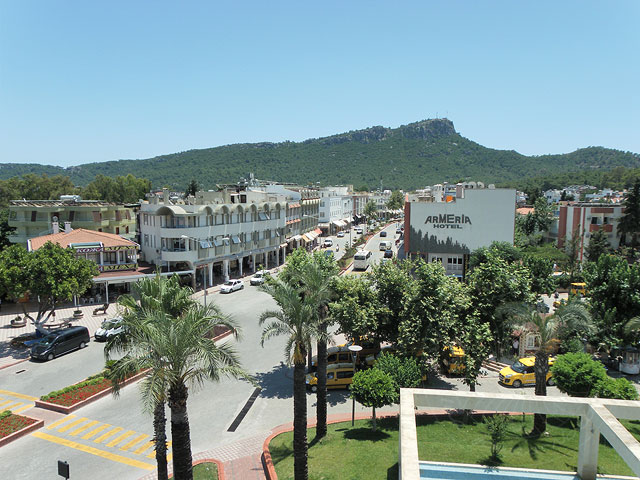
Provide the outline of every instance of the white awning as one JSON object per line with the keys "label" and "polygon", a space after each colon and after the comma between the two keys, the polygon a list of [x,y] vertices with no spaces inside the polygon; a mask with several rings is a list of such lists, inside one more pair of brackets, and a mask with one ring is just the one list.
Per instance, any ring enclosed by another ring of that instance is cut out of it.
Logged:
{"label": "white awning", "polygon": [[340,228],[344,228],[346,225],[346,223],[341,220],[336,220],[331,222],[336,226]]}

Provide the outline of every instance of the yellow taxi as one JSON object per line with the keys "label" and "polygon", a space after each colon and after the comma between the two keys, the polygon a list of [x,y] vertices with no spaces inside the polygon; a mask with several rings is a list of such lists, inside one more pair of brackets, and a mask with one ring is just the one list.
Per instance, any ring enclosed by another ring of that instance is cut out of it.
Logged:
{"label": "yellow taxi", "polygon": [[[327,365],[327,389],[348,388],[352,382],[355,371],[354,365],[351,363],[338,363],[338,364]],[[317,383],[318,381],[316,373],[309,373],[306,378],[306,387],[313,392],[317,392]]]}
{"label": "yellow taxi", "polygon": [[454,348],[444,347],[444,351],[445,355],[443,361],[445,373],[452,375],[464,374],[465,369],[465,365],[464,360],[465,354],[463,349],[457,346],[452,346]]}
{"label": "yellow taxi", "polygon": [[584,297],[587,293],[586,288],[586,283],[582,282],[578,282],[580,283],[571,283],[571,286],[570,291],[571,295],[579,295]]}
{"label": "yellow taxi", "polygon": [[[503,368],[499,373],[499,383],[508,386],[512,386],[516,388],[522,387],[524,385],[535,385],[535,373],[534,369],[535,361],[535,357],[529,357],[521,358],[508,367]],[[555,385],[550,369],[547,373],[546,380],[547,385]],[[549,360],[549,368],[553,365],[555,359],[550,357]]]}

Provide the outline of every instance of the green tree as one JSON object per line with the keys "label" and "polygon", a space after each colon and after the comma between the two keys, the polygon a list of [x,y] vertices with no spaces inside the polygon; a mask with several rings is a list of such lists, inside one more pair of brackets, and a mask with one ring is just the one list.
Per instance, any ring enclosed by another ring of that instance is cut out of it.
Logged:
{"label": "green tree", "polygon": [[363,212],[367,219],[367,222],[370,223],[373,219],[377,217],[377,207],[374,201],[368,201],[365,205],[364,210]]}
{"label": "green tree", "polygon": [[317,406],[316,437],[321,438],[325,436],[327,431],[327,389],[326,385],[327,357],[327,341],[328,335],[327,330],[329,325],[328,312],[328,305],[334,294],[332,286],[339,270],[333,257],[328,257],[322,252],[315,252],[311,254],[302,249],[297,249],[289,258],[286,265],[280,274],[282,280],[300,289],[303,298],[315,305],[315,315],[313,319],[317,324],[320,335],[317,340],[317,376],[318,380],[317,391]]}
{"label": "green tree", "polygon": [[357,192],[369,192],[370,190],[369,186],[366,184],[362,184],[354,189]]}
{"label": "green tree", "polygon": [[633,383],[627,379],[622,377],[614,379],[608,376],[598,382],[595,387],[595,396],[602,398],[608,398],[626,400],[638,400],[638,393]]}
{"label": "green tree", "polygon": [[[568,240],[565,235],[565,243],[564,248],[567,255],[567,261],[565,265],[565,269],[568,273],[571,281],[576,281],[576,273],[580,271],[581,264],[579,258],[581,239],[580,235],[573,235]],[[579,225],[576,231],[580,230]]]}
{"label": "green tree", "polygon": [[551,294],[555,288],[555,282],[552,275],[553,273],[553,264],[550,260],[529,254],[523,254],[523,264],[529,271],[531,275],[531,290],[536,294]]}
{"label": "green tree", "polygon": [[43,334],[50,333],[42,326],[50,317],[58,303],[71,301],[74,295],[82,295],[92,284],[92,280],[99,272],[94,262],[81,258],[77,258],[72,250],[63,248],[59,245],[48,242],[44,246],[34,251],[28,252],[22,246],[14,245],[6,248],[0,252],[0,294],[16,300],[28,294],[31,300],[37,302],[37,310],[35,319],[27,310],[25,303],[21,303],[25,317],[32,321],[37,331]]}
{"label": "green tree", "polygon": [[[132,319],[129,323],[136,326],[151,312],[167,315],[177,320],[190,308],[196,305],[195,300],[191,297],[192,291],[189,287],[182,287],[178,276],[174,274],[171,278],[162,277],[158,271],[154,278],[146,277],[132,284],[132,294],[120,296],[118,302],[126,319]],[[155,450],[159,480],[164,480],[168,479],[166,449],[166,418],[165,414],[166,388],[157,390],[158,395],[153,408],[153,418]],[[105,356],[108,360],[114,352],[129,354],[130,348],[130,343],[139,337],[136,335],[117,335],[110,338],[105,347]],[[127,378],[112,374],[111,379],[114,384],[114,395],[118,394],[120,385]],[[215,312],[218,317],[223,318],[220,312]],[[122,370],[116,370],[116,373],[123,374]]]}
{"label": "green tree", "polygon": [[379,319],[382,315],[382,307],[373,288],[369,277],[365,276],[344,275],[338,278],[334,284],[335,296],[334,301],[329,304],[329,315],[339,324],[339,332],[350,338],[368,337],[374,339],[380,339],[380,323]]}
{"label": "green tree", "polygon": [[376,416],[376,408],[380,408],[387,405],[390,405],[396,401],[396,386],[392,377],[378,369],[374,368],[367,370],[358,372],[354,375],[351,387],[351,397],[364,406],[372,408],[372,429],[375,433],[377,429]]}
{"label": "green tree", "polygon": [[[534,367],[535,377],[535,394],[539,396],[546,396],[547,376],[549,369],[549,354],[555,343],[561,326],[574,331],[590,332],[593,328],[592,317],[583,305],[571,302],[551,315],[540,314],[532,305],[510,305],[505,307],[512,319],[512,325],[521,327],[533,325],[540,338],[540,348],[536,351]],[[542,435],[546,429],[546,415],[536,413],[534,417],[534,423],[532,435],[537,436]]]}
{"label": "green tree", "polygon": [[624,327],[626,323],[640,312],[640,264],[629,265],[625,259],[614,255],[601,255],[597,262],[587,264],[584,273],[588,292],[590,309],[595,319],[597,327],[597,341],[606,343],[616,344],[622,341],[629,341],[633,338],[626,332]]}
{"label": "green tree", "polygon": [[419,365],[415,358],[411,357],[406,357],[402,358],[398,356],[389,353],[383,352],[376,361],[374,367],[388,375],[393,381],[395,386],[396,396],[393,403],[398,403],[401,388],[415,388],[420,386],[422,380],[422,376]]}
{"label": "green tree", "polygon": [[8,221],[9,213],[9,209],[0,208],[0,251],[11,244],[8,237],[15,231],[15,228],[9,226]]}
{"label": "green tree", "polygon": [[81,191],[82,197],[88,199],[101,200],[116,203],[135,203],[144,198],[151,188],[151,183],[148,179],[138,178],[131,174],[123,176],[110,177],[100,174]]}
{"label": "green tree", "polygon": [[313,321],[317,311],[317,305],[302,295],[302,291],[278,278],[274,278],[259,288],[271,295],[278,305],[279,310],[267,310],[260,315],[259,324],[264,327],[262,334],[262,344],[267,340],[276,336],[286,336],[285,354],[287,363],[294,366],[293,384],[294,402],[294,477],[298,480],[306,480],[308,476],[307,456],[308,452],[307,433],[307,406],[305,376],[305,366],[307,350],[313,338],[320,339],[317,322]]}
{"label": "green tree", "polygon": [[592,233],[587,246],[585,250],[585,255],[588,261],[592,262],[596,262],[601,255],[609,253],[611,249],[606,233],[601,228]]}
{"label": "green tree", "polygon": [[159,401],[166,396],[171,413],[173,468],[175,478],[189,480],[193,479],[190,428],[187,411],[188,392],[207,381],[218,381],[223,376],[234,378],[250,378],[241,368],[235,351],[228,343],[216,344],[210,336],[217,326],[223,325],[238,333],[237,326],[214,305],[193,305],[177,319],[163,312],[144,310],[144,316],[132,315],[124,319],[130,341],[122,351],[116,349],[112,351],[125,354],[112,367],[115,378],[122,378],[134,371],[149,369],[141,385],[143,402],[148,410],[153,410]]}
{"label": "green tree", "polygon": [[522,265],[516,263],[510,264],[498,257],[492,255],[490,260],[476,267],[468,276],[468,282],[471,300],[474,309],[477,313],[479,321],[489,325],[493,337],[496,356],[499,356],[501,346],[507,344],[510,336],[509,325],[503,314],[503,307],[514,302],[519,303],[533,303],[534,297],[531,291],[531,279],[529,270]]}
{"label": "green tree", "polygon": [[629,192],[626,197],[624,204],[625,209],[624,214],[620,219],[619,224],[619,232],[622,237],[623,243],[631,242],[629,243],[634,249],[637,245],[637,235],[640,230],[640,179],[636,179],[632,189]]}
{"label": "green tree", "polygon": [[14,177],[4,181],[0,180],[0,208],[8,206],[10,200],[18,200],[22,199],[33,200],[50,200],[59,199],[60,195],[69,194],[75,194],[80,193],[68,176],[59,175],[49,176],[47,174],[37,175],[33,173],[28,173],[20,177]]}
{"label": "green tree", "polygon": [[464,383],[468,385],[471,391],[474,392],[478,383],[477,380],[481,372],[483,362],[488,358],[491,348],[493,338],[488,324],[484,323],[478,322],[476,318],[469,316],[462,328],[463,332],[460,338],[460,345],[464,351],[464,363],[465,367],[464,374]]}
{"label": "green tree", "polygon": [[200,190],[200,186],[196,179],[192,179],[187,186],[185,190],[185,196],[189,196],[190,195],[195,196],[198,191]]}
{"label": "green tree", "polygon": [[386,205],[388,210],[401,210],[404,206],[404,196],[402,192],[397,190],[392,192],[390,197]]}
{"label": "green tree", "polygon": [[521,261],[522,257],[522,253],[520,249],[508,242],[501,242],[493,241],[489,247],[480,247],[472,252],[469,259],[469,265],[472,269],[484,263],[491,262],[493,258],[499,258],[510,264]]}
{"label": "green tree", "polygon": [[551,369],[555,383],[561,391],[571,396],[582,397],[589,397],[594,395],[594,389],[597,383],[607,377],[606,371],[603,365],[599,362],[593,360],[590,355],[583,353],[566,353],[557,357]]}

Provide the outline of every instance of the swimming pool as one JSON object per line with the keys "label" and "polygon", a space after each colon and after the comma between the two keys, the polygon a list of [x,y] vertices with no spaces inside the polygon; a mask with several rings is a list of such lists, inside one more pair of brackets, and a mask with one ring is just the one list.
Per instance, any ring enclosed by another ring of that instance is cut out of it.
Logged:
{"label": "swimming pool", "polygon": [[[502,467],[491,467],[479,465],[456,464],[435,462],[420,462],[420,479],[441,480],[508,480],[512,479],[525,480],[580,480],[576,473],[541,470],[532,470]],[[598,475],[598,480],[628,479],[634,479],[638,477],[607,476],[602,476]]]}

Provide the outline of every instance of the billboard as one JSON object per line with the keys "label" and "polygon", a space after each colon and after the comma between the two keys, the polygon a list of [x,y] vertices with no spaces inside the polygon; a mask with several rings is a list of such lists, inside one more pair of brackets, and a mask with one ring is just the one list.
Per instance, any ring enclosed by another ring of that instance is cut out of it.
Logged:
{"label": "billboard", "polygon": [[447,203],[433,202],[410,202],[409,251],[413,253],[454,253],[467,254],[480,247],[488,246],[495,241],[505,241],[510,243],[514,242],[515,200],[516,191],[512,189],[484,189],[472,190],[466,189],[464,193],[465,198],[457,198],[452,202]]}

